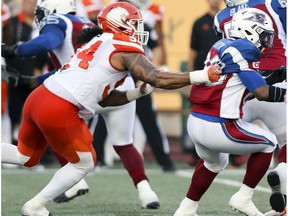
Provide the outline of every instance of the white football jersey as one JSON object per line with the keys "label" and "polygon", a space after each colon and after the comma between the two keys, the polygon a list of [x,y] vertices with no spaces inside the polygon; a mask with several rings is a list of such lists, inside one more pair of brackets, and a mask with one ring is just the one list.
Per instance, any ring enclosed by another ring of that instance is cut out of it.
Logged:
{"label": "white football jersey", "polygon": [[53,93],[64,99],[69,101],[79,107],[79,116],[85,119],[92,117],[95,113],[96,105],[102,100],[110,94],[110,92],[122,84],[130,71],[118,71],[111,65],[110,58],[116,52],[135,52],[144,54],[143,47],[133,38],[126,36],[109,33],[104,33],[100,36],[96,36],[89,42],[78,50],[68,63],[61,69],[44,81],[44,85]]}

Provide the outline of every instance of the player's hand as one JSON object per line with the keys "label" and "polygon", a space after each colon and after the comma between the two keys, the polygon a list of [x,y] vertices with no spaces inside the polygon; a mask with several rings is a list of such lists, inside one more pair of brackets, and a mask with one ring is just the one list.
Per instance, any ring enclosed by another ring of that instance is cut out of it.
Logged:
{"label": "player's hand", "polygon": [[146,95],[150,94],[153,90],[153,88],[150,84],[146,83],[142,83],[142,85],[140,87],[140,92],[142,95]]}
{"label": "player's hand", "polygon": [[[283,82],[285,79],[286,81],[287,75],[286,66],[282,66],[276,69],[271,73],[267,75],[265,79],[267,84],[270,85],[272,85],[276,83]],[[264,71],[263,76],[265,73]]]}
{"label": "player's hand", "polygon": [[222,72],[221,67],[219,65],[215,64],[213,65],[211,65],[208,70],[208,75],[210,82],[217,82],[219,79]]}
{"label": "player's hand", "polygon": [[16,49],[18,45],[16,44],[12,46],[7,46],[6,44],[2,43],[1,46],[1,56],[5,58],[11,58],[16,57]]}
{"label": "player's hand", "polygon": [[1,80],[7,83],[11,82],[11,80],[15,82],[15,86],[17,86],[19,82],[20,76],[21,76],[18,71],[15,70],[9,66],[5,65],[1,65]]}
{"label": "player's hand", "polygon": [[2,70],[1,76],[1,80],[2,80],[8,83],[10,82],[14,82],[14,86],[17,88],[18,87],[24,87],[22,86],[30,87],[33,82],[33,77],[28,76],[24,76],[20,74],[17,70],[10,66],[6,65],[1,65],[1,72]]}

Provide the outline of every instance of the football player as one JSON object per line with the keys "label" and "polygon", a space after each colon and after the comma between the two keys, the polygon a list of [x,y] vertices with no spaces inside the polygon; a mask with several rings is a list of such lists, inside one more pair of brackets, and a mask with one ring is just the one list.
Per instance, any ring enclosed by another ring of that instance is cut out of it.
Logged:
{"label": "football player", "polygon": [[223,39],[215,43],[208,54],[205,64],[208,66],[216,62],[221,65],[223,73],[229,73],[231,74],[222,75],[218,82],[211,84],[205,84],[193,85],[190,96],[190,100],[193,105],[188,121],[187,126],[189,135],[195,145],[197,152],[201,159],[195,169],[189,189],[185,197],[174,215],[177,216],[196,216],[200,199],[210,186],[217,175],[220,172],[227,166],[229,154],[247,154],[251,153],[247,163],[246,173],[240,190],[233,195],[230,199],[229,204],[232,208],[249,216],[264,216],[252,202],[252,198],[254,190],[266,172],[269,167],[273,152],[277,144],[277,140],[274,134],[268,131],[262,129],[258,126],[242,120],[243,111],[242,113],[243,104],[251,92],[257,99],[270,102],[282,102],[286,93],[286,89],[273,86],[268,86],[265,81],[258,72],[251,68],[251,63],[259,60],[261,53],[266,49],[271,49],[274,35],[273,25],[269,16],[264,12],[258,9],[252,8],[247,8],[235,13],[231,22],[231,28],[229,34],[232,39]]}
{"label": "football player", "polygon": [[[259,71],[264,76],[268,76],[272,73],[286,74],[286,55],[285,55],[287,43],[286,42],[286,12],[286,1],[276,0],[224,0],[227,7],[218,13],[215,18],[215,26],[218,33],[222,34],[223,37],[227,37],[230,28],[232,15],[245,8],[257,8],[266,12],[272,20],[275,33],[273,44],[274,48],[267,53],[260,57],[260,61],[251,63],[252,67]],[[278,159],[279,164],[275,169],[268,173],[267,179],[272,191],[272,194],[269,201],[272,208],[280,213],[285,210],[286,202],[286,169],[282,167],[286,167],[286,103],[271,103],[269,104],[253,99],[244,104],[243,111],[244,111],[243,120],[250,122],[252,122],[258,119],[262,121],[269,130],[277,136],[279,150]],[[286,81],[275,84],[280,87],[286,88]]]}
{"label": "football player", "polygon": [[[164,72],[158,69],[144,54],[142,45],[146,44],[149,36],[143,29],[143,21],[140,11],[132,4],[121,2],[106,6],[99,14],[98,19],[99,26],[88,30],[92,39],[78,50],[63,67],[44,81],[44,84],[35,89],[26,100],[23,111],[23,117],[19,131],[18,143],[17,147],[7,143],[1,143],[1,162],[19,164],[29,167],[36,165],[39,161],[48,144],[60,155],[69,162],[59,169],[45,188],[22,207],[21,214],[25,215],[44,216],[51,215],[45,206],[50,201],[73,186],[94,169],[96,158],[96,153],[92,145],[92,136],[84,120],[95,115],[97,106],[104,107],[114,105],[120,105],[139,98],[139,90],[121,91],[114,90],[123,83],[130,72],[139,79],[156,87],[166,89],[174,89],[189,85],[193,83],[212,82],[218,81],[221,71],[218,66],[208,67],[202,70],[183,73]],[[138,178],[141,171],[137,169],[135,173]],[[14,50],[14,54],[18,53],[18,48]],[[56,14],[52,14],[53,19]]]}

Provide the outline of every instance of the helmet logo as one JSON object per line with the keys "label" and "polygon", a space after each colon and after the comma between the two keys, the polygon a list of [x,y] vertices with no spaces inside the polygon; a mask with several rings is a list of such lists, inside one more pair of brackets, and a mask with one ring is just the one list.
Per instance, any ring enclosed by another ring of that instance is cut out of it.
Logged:
{"label": "helmet logo", "polygon": [[265,25],[265,23],[266,19],[264,14],[256,13],[250,17],[249,17],[244,20],[248,20],[261,24],[261,25]]}

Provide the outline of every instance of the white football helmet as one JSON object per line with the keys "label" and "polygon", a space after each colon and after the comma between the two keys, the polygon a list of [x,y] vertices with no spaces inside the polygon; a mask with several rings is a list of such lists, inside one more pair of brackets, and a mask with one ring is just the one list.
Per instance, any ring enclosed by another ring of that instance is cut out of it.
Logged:
{"label": "white football helmet", "polygon": [[246,3],[250,0],[224,0],[225,3],[227,7],[231,7]]}
{"label": "white football helmet", "polygon": [[66,14],[71,13],[76,14],[77,9],[76,8],[76,4],[75,0],[38,0],[37,5],[35,12],[36,19],[35,17],[35,19],[37,24],[41,23],[42,19],[48,15],[53,13],[62,14]]}
{"label": "white football helmet", "polygon": [[253,8],[247,8],[241,10],[234,14],[232,18],[231,27],[229,31],[229,38],[246,38],[254,44],[261,50],[267,47],[272,48],[273,46],[274,33],[273,24],[271,18],[263,11],[259,9]]}
{"label": "white football helmet", "polygon": [[103,32],[107,32],[127,35],[135,38],[139,42],[143,45],[147,44],[149,37],[149,32],[144,31],[144,22],[141,13],[137,7],[130,3],[126,2],[117,2],[107,6],[101,10],[98,16],[98,25],[102,28]]}

